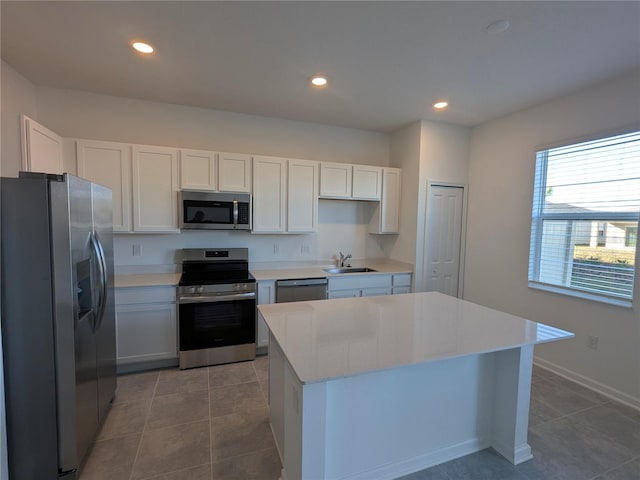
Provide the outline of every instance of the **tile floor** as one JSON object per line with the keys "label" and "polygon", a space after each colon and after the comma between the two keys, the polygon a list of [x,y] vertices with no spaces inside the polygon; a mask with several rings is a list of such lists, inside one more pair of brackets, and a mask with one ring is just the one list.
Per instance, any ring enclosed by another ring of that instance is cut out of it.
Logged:
{"label": "tile floor", "polygon": [[[115,403],[84,467],[80,480],[276,480],[281,467],[268,422],[267,392],[268,360],[263,357],[250,362],[181,371],[166,370],[119,377]],[[640,411],[611,402],[607,398],[534,366],[529,434],[529,441],[535,458],[516,467],[489,449],[406,476],[401,480],[544,480],[640,480]]]}

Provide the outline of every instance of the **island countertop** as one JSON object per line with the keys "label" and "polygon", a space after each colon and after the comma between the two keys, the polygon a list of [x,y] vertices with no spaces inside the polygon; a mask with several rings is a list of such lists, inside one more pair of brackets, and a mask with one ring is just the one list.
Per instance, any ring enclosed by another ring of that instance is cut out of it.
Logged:
{"label": "island countertop", "polygon": [[408,294],[261,305],[257,308],[287,358],[301,383],[310,383],[409,365],[501,350],[573,337],[572,333],[544,324],[535,322],[436,292]]}

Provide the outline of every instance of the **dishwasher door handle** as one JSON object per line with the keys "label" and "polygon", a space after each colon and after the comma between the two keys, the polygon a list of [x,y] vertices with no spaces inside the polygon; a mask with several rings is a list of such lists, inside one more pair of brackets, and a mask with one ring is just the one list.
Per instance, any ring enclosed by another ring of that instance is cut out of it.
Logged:
{"label": "dishwasher door handle", "polygon": [[322,285],[326,285],[328,282],[326,278],[309,278],[311,279],[287,280],[280,280],[276,281],[277,287],[292,287],[303,286]]}

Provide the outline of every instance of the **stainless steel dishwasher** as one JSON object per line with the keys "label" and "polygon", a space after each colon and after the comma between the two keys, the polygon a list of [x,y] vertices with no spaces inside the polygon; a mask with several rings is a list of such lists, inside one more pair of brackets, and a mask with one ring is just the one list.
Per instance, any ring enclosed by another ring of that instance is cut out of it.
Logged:
{"label": "stainless steel dishwasher", "polygon": [[327,299],[327,287],[328,283],[326,278],[307,278],[303,279],[298,279],[276,280],[276,303],[280,303]]}

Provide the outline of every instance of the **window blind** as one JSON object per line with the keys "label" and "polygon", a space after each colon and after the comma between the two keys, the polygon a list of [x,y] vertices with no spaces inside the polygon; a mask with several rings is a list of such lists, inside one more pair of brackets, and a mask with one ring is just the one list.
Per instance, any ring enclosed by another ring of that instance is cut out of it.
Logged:
{"label": "window blind", "polygon": [[638,223],[640,215],[640,131],[543,150],[536,152],[536,162],[529,267],[529,281],[532,286],[554,286],[569,292],[580,292],[613,298],[631,300],[633,296]]}

